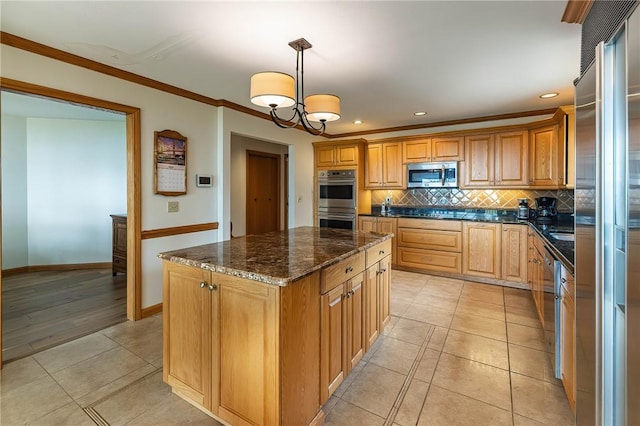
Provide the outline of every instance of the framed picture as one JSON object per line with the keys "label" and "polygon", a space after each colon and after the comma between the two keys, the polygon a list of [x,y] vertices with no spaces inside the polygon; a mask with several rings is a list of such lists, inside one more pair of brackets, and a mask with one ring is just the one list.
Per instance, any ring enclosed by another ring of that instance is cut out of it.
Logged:
{"label": "framed picture", "polygon": [[154,155],[155,189],[155,193],[158,194],[172,196],[186,194],[187,176],[186,164],[187,144],[187,138],[172,130],[154,131],[155,141]]}

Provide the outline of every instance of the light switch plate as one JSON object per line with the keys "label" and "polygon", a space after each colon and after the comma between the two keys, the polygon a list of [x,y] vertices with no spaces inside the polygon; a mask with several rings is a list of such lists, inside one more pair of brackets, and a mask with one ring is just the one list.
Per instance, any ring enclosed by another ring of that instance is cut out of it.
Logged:
{"label": "light switch plate", "polygon": [[169,201],[167,207],[167,211],[170,213],[179,212],[179,202],[177,201]]}

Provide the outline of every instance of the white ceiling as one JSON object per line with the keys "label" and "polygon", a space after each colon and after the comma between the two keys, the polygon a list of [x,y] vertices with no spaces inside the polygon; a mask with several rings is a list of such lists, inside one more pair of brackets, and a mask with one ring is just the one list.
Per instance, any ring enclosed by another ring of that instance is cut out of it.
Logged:
{"label": "white ceiling", "polygon": [[[295,52],[287,43],[304,36],[314,47],[305,52],[305,93],[334,93],[342,98],[342,119],[328,124],[328,133],[334,134],[550,108],[573,103],[573,81],[579,74],[580,26],[560,22],[566,1],[350,1],[328,2],[304,1],[277,2],[151,1],[1,1],[1,25],[3,31],[217,99],[224,99],[265,112],[249,102],[249,77],[258,71],[272,70],[295,74]],[[556,99],[542,100],[538,95],[553,91],[561,93]],[[414,111],[427,111],[427,116],[414,117]],[[356,118],[364,121],[361,125],[352,124]]]}
{"label": "white ceiling", "polygon": [[21,117],[36,118],[73,119],[104,121],[126,121],[125,115],[94,108],[86,107],[60,101],[33,96],[2,91],[0,94],[0,103],[2,106],[2,115]]}

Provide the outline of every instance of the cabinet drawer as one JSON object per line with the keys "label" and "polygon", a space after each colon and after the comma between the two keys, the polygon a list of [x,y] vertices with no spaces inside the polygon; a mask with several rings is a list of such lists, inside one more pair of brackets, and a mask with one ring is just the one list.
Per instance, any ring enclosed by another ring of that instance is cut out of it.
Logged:
{"label": "cabinet drawer", "polygon": [[398,218],[398,227],[410,228],[427,229],[439,230],[458,231],[462,231],[462,222],[457,220],[424,219],[418,219]]}
{"label": "cabinet drawer", "polygon": [[367,268],[376,263],[385,257],[391,254],[391,240],[387,240],[382,243],[370,248],[366,252],[366,266]]}
{"label": "cabinet drawer", "polygon": [[462,248],[461,237],[461,232],[451,231],[432,230],[412,229],[399,229],[398,245],[404,247],[408,247],[432,250],[440,250],[460,253]]}
{"label": "cabinet drawer", "polygon": [[399,247],[398,252],[398,264],[402,266],[426,270],[457,273],[461,273],[461,254],[457,253]]}
{"label": "cabinet drawer", "polygon": [[360,252],[336,264],[326,268],[321,271],[321,293],[323,294],[365,270],[365,252]]}
{"label": "cabinet drawer", "polygon": [[575,291],[574,276],[570,274],[568,270],[565,267],[561,267],[561,284],[567,291],[570,296],[575,299]]}

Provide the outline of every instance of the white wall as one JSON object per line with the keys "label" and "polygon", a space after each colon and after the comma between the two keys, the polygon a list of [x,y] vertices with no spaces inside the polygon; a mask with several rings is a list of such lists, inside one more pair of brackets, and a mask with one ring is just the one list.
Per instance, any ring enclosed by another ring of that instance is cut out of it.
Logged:
{"label": "white wall", "polygon": [[282,195],[280,202],[281,221],[280,222],[281,229],[287,228],[284,215],[285,211],[284,188],[285,184],[284,179],[284,158],[286,153],[288,153],[288,146],[254,139],[239,135],[231,135],[231,161],[230,165],[231,171],[230,186],[231,196],[231,221],[233,224],[233,236],[241,236],[246,234],[246,164],[247,150],[263,152],[280,155],[281,172],[281,186],[280,190]]}
{"label": "white wall", "polygon": [[0,146],[1,172],[2,185],[1,189],[3,206],[2,211],[2,245],[4,249],[2,256],[2,269],[10,269],[28,266],[27,201],[27,130],[26,119],[21,117],[14,117],[3,115],[2,120]]}
{"label": "white wall", "polygon": [[27,118],[27,163],[28,237],[29,265],[42,265],[111,262],[112,231],[110,214],[126,213],[126,174],[126,127],[124,121],[106,121]]}

